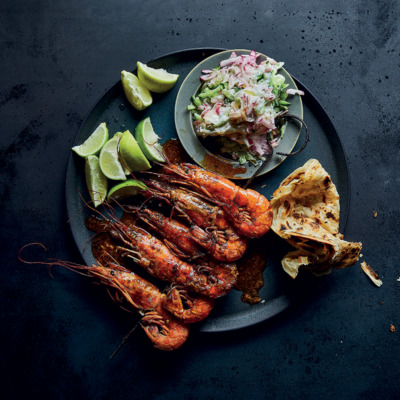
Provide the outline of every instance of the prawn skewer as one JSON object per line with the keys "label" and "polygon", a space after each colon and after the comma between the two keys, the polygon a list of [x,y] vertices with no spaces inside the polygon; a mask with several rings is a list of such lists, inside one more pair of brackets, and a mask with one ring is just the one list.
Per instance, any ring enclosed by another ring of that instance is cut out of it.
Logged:
{"label": "prawn skewer", "polygon": [[219,205],[226,213],[229,219],[238,233],[246,237],[255,238],[262,236],[270,229],[272,222],[273,214],[271,206],[268,200],[258,192],[251,189],[244,189],[238,186],[231,181],[219,175],[188,163],[183,163],[178,165],[174,164],[165,165],[163,169],[166,174],[170,176],[168,179],[174,183],[187,185],[206,196],[212,201]]}

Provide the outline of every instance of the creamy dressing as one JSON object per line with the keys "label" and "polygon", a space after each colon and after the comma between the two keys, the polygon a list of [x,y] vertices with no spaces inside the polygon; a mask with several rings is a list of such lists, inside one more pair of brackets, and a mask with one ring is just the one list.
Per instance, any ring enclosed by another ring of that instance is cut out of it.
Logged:
{"label": "creamy dressing", "polygon": [[188,107],[193,113],[194,127],[196,134],[200,137],[205,138],[209,136],[218,137],[223,144],[223,150],[242,163],[263,157],[271,152],[273,148],[277,146],[283,135],[283,128],[275,126],[275,117],[286,110],[290,103],[286,101],[288,94],[304,94],[292,89],[285,90],[289,86],[285,82],[285,77],[277,72],[285,64],[269,58],[257,64],[258,53],[253,50],[250,54],[237,56],[234,51],[228,59],[220,62],[219,67],[209,70],[202,70],[203,74],[200,78],[203,82],[200,92],[192,100],[193,104]]}

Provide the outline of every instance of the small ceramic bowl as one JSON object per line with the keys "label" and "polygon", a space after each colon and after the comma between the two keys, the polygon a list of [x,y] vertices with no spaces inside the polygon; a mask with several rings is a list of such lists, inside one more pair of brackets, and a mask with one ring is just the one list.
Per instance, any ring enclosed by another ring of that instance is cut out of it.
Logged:
{"label": "small ceramic bowl", "polygon": [[[183,82],[178,93],[175,105],[175,123],[178,136],[183,146],[191,158],[199,165],[208,170],[210,170],[231,179],[247,179],[253,176],[261,164],[260,160],[257,167],[249,163],[240,165],[238,161],[232,160],[215,154],[206,147],[203,140],[197,136],[194,130],[191,112],[186,108],[191,102],[191,96],[195,94],[199,91],[201,84],[200,78],[203,69],[212,69],[219,65],[220,62],[228,58],[233,51],[238,55],[249,54],[250,50],[230,50],[217,53],[205,59],[196,66],[187,76]],[[298,140],[301,129],[297,123],[288,123],[285,133],[276,150],[283,153],[291,153]],[[290,97],[289,115],[290,114],[303,118],[303,107],[301,97],[297,95]],[[257,176],[267,173],[282,163],[286,158],[286,156],[279,155],[275,152],[260,172],[258,172]],[[296,83],[287,71],[283,67],[279,71],[285,78],[285,82],[290,86],[287,88],[297,89]],[[258,58],[258,62],[265,60],[266,56],[262,54]]]}

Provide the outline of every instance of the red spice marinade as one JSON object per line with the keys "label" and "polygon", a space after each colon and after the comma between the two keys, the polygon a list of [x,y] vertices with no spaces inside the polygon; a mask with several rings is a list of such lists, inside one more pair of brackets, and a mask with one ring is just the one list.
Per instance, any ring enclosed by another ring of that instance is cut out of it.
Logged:
{"label": "red spice marinade", "polygon": [[209,153],[205,155],[202,165],[202,167],[208,170],[213,172],[218,173],[229,179],[235,179],[236,176],[245,173],[247,169],[243,166],[235,166],[230,162],[218,157],[213,156],[213,155]]}
{"label": "red spice marinade", "polygon": [[243,292],[241,298],[242,302],[253,305],[261,301],[259,294],[259,292],[264,285],[263,274],[266,264],[267,255],[265,250],[263,250],[264,245],[260,244],[251,246],[242,258],[237,263],[239,273],[235,289]]}
{"label": "red spice marinade", "polygon": [[[225,161],[223,158],[214,156],[210,153],[207,153],[204,158],[201,166],[206,169],[224,176],[229,179],[234,179],[238,175],[246,173],[246,167],[242,166],[236,166],[227,160]],[[193,163],[193,161],[188,155],[181,144],[177,139],[168,139],[162,146],[165,154],[169,161],[169,162],[178,164],[186,162],[187,163]]]}
{"label": "red spice marinade", "polygon": [[[237,263],[239,274],[235,289],[243,292],[241,297],[242,301],[251,305],[255,304],[260,302],[259,291],[264,286],[263,273],[266,266],[266,255],[262,245],[258,245],[255,243]],[[206,154],[202,167],[211,171],[222,174],[229,179],[234,179],[236,175],[246,173],[246,168],[241,166],[235,167],[229,162],[224,160],[219,157],[215,157],[210,154]],[[177,164],[187,162],[191,163],[193,162],[184,149],[178,139],[170,139],[162,145],[165,154],[169,161]]]}
{"label": "red spice marinade", "polygon": [[163,143],[162,146],[163,150],[169,162],[170,162],[174,164],[185,163],[189,163],[193,161],[191,159],[184,149],[179,140],[175,139],[170,139]]}

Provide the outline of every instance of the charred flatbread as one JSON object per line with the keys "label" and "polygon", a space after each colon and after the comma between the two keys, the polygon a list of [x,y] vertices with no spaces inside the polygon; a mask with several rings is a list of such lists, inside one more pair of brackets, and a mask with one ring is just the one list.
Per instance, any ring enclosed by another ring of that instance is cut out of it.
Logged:
{"label": "charred flatbread", "polygon": [[354,242],[347,242],[339,232],[339,218],[340,212],[339,195],[335,185],[329,175],[317,160],[311,159],[301,167],[292,172],[281,184],[272,196],[271,203],[274,216],[272,227],[273,231],[286,240],[297,250],[287,254],[282,261],[282,266],[287,273],[295,279],[301,266],[310,269],[317,274],[327,274],[334,268],[346,268],[356,263],[363,244]]}

